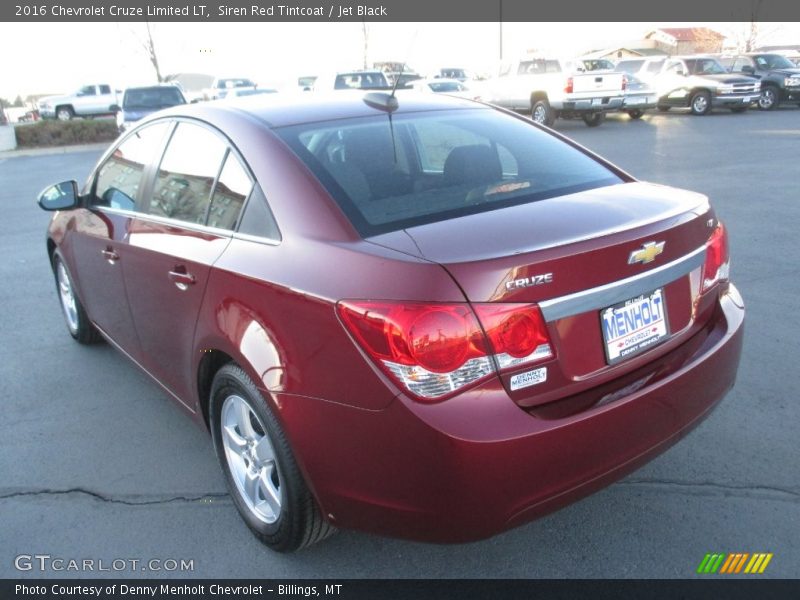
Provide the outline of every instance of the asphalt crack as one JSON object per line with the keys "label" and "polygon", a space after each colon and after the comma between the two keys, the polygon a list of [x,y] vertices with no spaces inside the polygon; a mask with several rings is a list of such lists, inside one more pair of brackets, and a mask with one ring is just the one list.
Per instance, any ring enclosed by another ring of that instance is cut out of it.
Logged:
{"label": "asphalt crack", "polygon": [[627,479],[616,484],[621,486],[662,488],[675,493],[687,493],[697,495],[713,495],[736,496],[746,498],[755,498],[776,500],[796,503],[800,502],[800,490],[791,488],[768,485],[745,485],[724,484],[708,481],[693,481],[662,479]]}
{"label": "asphalt crack", "polygon": [[222,499],[229,498],[229,493],[207,493],[194,496],[174,496],[145,499],[139,499],[135,496],[127,497],[115,497],[91,490],[77,487],[76,488],[60,489],[24,490],[4,493],[0,493],[0,501],[10,499],[29,497],[50,496],[85,495],[103,502],[131,506],[137,506],[160,505],[174,503],[197,503],[210,504]]}

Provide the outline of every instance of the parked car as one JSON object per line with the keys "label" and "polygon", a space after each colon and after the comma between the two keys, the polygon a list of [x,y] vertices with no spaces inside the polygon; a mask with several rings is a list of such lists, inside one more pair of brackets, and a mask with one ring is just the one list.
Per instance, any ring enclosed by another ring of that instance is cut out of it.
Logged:
{"label": "parked car", "polygon": [[78,90],[71,94],[51,96],[40,98],[37,103],[38,110],[41,118],[46,119],[70,120],[75,117],[91,117],[111,115],[115,114],[120,108],[119,93],[108,84],[91,84],[82,86]]}
{"label": "parked car", "polygon": [[383,72],[390,86],[399,89],[410,89],[416,81],[421,80],[422,76],[414,72]]}
{"label": "parked car", "polygon": [[454,79],[463,82],[470,80],[476,79],[476,76],[468,70],[460,67],[445,67],[439,69],[432,74],[432,78]]}
{"label": "parked car", "polygon": [[665,60],[662,69],[653,81],[659,95],[658,110],[665,112],[674,107],[689,107],[693,115],[705,115],[715,107],[723,107],[737,113],[745,111],[758,100],[761,94],[761,84],[755,77],[731,75],[714,57],[702,55],[696,56],[674,56]]}
{"label": "parked car", "polygon": [[417,91],[428,93],[444,93],[456,96],[473,99],[478,99],[479,94],[464,83],[455,79],[434,78],[430,79],[420,79],[415,81],[411,84],[411,88]]}
{"label": "parked car", "polygon": [[648,57],[625,59],[616,62],[615,67],[616,70],[635,76],[642,81],[649,82],[659,74],[667,57],[665,56],[659,56],[655,57]]}
{"label": "parked car", "polygon": [[256,89],[257,85],[251,80],[246,78],[228,77],[223,78],[216,78],[209,89],[204,92],[204,96],[206,100],[224,99],[233,89],[241,90],[246,89]]}
{"label": "parked car", "polygon": [[124,93],[121,109],[116,115],[118,128],[120,132],[127,130],[133,124],[152,113],[162,109],[187,103],[180,87],[170,84],[164,85],[127,88]]}
{"label": "parked car", "polygon": [[570,69],[564,62],[553,58],[531,57],[504,66],[499,76],[485,83],[483,98],[501,107],[528,114],[537,123],[552,126],[558,117],[566,118],[581,117],[588,126],[598,126],[603,122],[606,112],[621,109],[624,98],[624,74],[617,72],[591,73],[575,70],[574,63]]}
{"label": "parked car", "polygon": [[273,549],[287,551],[318,541],[338,526],[439,543],[477,540],[523,523],[609,484],[662,451],[702,420],[734,384],[743,338],[744,303],[729,278],[727,232],[704,195],[640,181],[560,135],[508,111],[440,94],[338,93],[332,98],[315,94],[277,95],[262,103],[184,105],[150,116],[109,147],[81,191],[74,180],[51,186],[38,197],[41,208],[54,211],[45,242],[68,332],[80,343],[106,338],[160,384],[211,436],[235,506],[255,535]]}
{"label": "parked car", "polygon": [[322,74],[315,79],[312,90],[326,92],[333,90],[348,90],[357,89],[380,90],[391,89],[392,85],[382,70],[358,70],[343,72]]}
{"label": "parked car", "polygon": [[232,100],[237,98],[272,94],[278,93],[278,90],[271,88],[258,88],[254,89],[246,88],[234,88],[226,95],[226,99]]}
{"label": "parked car", "polygon": [[646,110],[653,109],[657,107],[658,96],[655,89],[635,76],[630,74],[626,74],[626,85],[622,111],[627,113],[633,119],[640,119]]}
{"label": "parked car", "polygon": [[778,107],[781,103],[792,102],[800,105],[800,69],[785,56],[775,53],[749,53],[735,56],[721,58],[720,62],[732,73],[738,73],[756,77],[761,80],[761,94],[757,104],[761,110],[772,110]]}

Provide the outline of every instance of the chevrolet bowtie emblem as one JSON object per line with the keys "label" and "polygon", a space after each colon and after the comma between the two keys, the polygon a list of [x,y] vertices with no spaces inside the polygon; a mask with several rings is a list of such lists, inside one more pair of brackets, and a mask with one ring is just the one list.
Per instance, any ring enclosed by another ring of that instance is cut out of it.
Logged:
{"label": "chevrolet bowtie emblem", "polygon": [[642,248],[631,252],[629,257],[628,264],[632,264],[639,263],[644,264],[652,262],[659,255],[663,252],[665,242],[648,242],[644,244]]}

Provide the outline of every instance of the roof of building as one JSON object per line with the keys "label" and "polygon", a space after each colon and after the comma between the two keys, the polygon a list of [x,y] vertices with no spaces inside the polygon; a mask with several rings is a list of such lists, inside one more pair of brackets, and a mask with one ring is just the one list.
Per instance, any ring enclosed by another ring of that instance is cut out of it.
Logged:
{"label": "roof of building", "polygon": [[697,28],[659,28],[648,33],[646,37],[649,38],[652,34],[660,31],[672,37],[678,42],[687,41],[722,40],[725,36],[711,29],[703,27]]}

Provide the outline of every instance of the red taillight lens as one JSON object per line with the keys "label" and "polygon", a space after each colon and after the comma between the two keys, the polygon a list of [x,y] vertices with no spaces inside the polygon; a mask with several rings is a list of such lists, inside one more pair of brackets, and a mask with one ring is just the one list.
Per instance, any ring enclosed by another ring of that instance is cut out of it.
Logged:
{"label": "red taillight lens", "polygon": [[[421,400],[437,400],[492,375],[496,370],[494,360],[500,369],[551,357],[552,353],[545,325],[538,307],[524,304],[474,304],[478,319],[468,304],[408,303],[361,301],[343,301],[338,304],[338,311],[345,325],[369,356],[396,381]],[[478,317],[486,330],[485,336],[479,322]]]}
{"label": "red taillight lens", "polygon": [[476,311],[490,341],[491,347],[501,369],[525,362],[531,362],[553,356],[545,323],[538,306],[527,304],[475,304]]}
{"label": "red taillight lens", "polygon": [[708,241],[706,247],[706,257],[703,269],[703,280],[702,291],[704,292],[720,281],[726,281],[729,277],[729,254],[728,247],[727,232],[723,224],[720,221]]}
{"label": "red taillight lens", "polygon": [[622,88],[621,88],[624,92],[626,89],[628,84],[628,80],[626,75],[623,75],[622,80]]}
{"label": "red taillight lens", "polygon": [[568,77],[564,90],[565,93],[573,93],[574,89],[574,81],[573,77]]}

